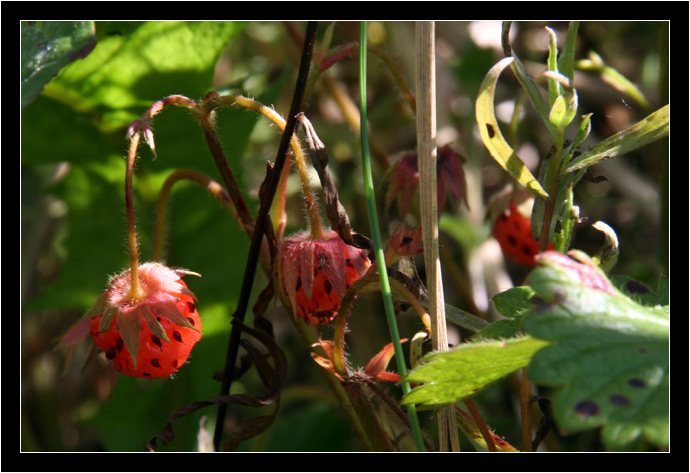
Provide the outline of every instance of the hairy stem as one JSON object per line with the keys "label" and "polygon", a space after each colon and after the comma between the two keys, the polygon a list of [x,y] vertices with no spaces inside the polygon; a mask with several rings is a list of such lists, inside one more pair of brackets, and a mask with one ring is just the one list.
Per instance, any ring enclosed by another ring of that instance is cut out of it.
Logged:
{"label": "hairy stem", "polygon": [[[291,139],[291,146],[301,183],[307,209],[311,233],[313,239],[319,239],[323,238],[323,233],[315,197],[309,180],[308,169],[298,138],[293,135]],[[226,95],[217,97],[205,105],[208,107],[222,105],[234,105],[254,110],[260,113],[270,120],[279,127],[281,131],[285,131],[286,121],[275,110],[260,103],[250,98],[240,96]]]}
{"label": "hairy stem", "polygon": [[227,159],[221,145],[213,123],[212,113],[208,113],[198,119],[214,161],[229,194],[234,204],[243,225],[250,227],[254,225],[254,221],[245,203],[236,181],[229,167]]}
{"label": "hairy stem", "polygon": [[138,266],[139,262],[138,245],[134,212],[133,195],[133,173],[140,136],[140,132],[136,132],[131,138],[127,159],[125,182],[125,200],[128,235],[128,241],[130,257],[130,287],[128,297],[132,300],[136,300],[140,299],[142,291],[138,279]]}

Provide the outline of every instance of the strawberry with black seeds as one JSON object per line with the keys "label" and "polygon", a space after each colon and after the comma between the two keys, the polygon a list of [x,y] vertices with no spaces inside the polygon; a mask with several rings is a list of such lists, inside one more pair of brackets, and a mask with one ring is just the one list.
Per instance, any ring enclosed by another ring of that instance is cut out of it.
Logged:
{"label": "strawberry with black seeds", "polygon": [[[538,252],[538,243],[532,235],[530,219],[520,212],[514,201],[510,200],[507,212],[501,213],[496,220],[493,230],[493,236],[498,241],[505,256],[518,263],[532,267],[536,264],[535,257]],[[554,244],[550,243],[547,247],[547,250],[551,250]]]}
{"label": "strawberry with black seeds", "polygon": [[197,274],[185,270],[171,269],[159,263],[145,263],[138,268],[140,294],[134,300],[130,293],[130,270],[111,279],[108,287],[85,316],[90,318],[90,333],[97,346],[103,350],[107,359],[111,360],[118,371],[129,376],[144,378],[160,378],[172,375],[186,362],[193,347],[201,337],[201,320],[194,304],[195,296],[180,277],[189,274]]}

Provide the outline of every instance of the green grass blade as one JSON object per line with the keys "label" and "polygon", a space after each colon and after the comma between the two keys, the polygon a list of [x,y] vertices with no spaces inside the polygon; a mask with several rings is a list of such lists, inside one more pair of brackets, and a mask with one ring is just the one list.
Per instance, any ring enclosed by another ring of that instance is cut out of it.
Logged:
{"label": "green grass blade", "polygon": [[[360,31],[360,130],[363,168],[365,191],[372,235],[380,278],[386,316],[392,341],[395,348],[395,358],[399,375],[403,379],[407,373],[406,365],[400,341],[400,337],[395,316],[391,291],[386,268],[375,201],[374,189],[368,140],[367,123],[366,73],[367,55],[367,23],[362,21]],[[424,447],[419,424],[414,406],[409,404],[408,413],[416,445],[419,451],[424,451]],[[408,394],[411,389],[408,381],[401,382],[403,393]]]}

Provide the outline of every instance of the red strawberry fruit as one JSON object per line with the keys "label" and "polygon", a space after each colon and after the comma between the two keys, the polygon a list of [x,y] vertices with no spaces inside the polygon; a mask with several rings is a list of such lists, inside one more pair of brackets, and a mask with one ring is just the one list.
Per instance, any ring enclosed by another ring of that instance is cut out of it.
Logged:
{"label": "red strawberry fruit", "polygon": [[85,317],[90,317],[90,333],[97,346],[103,350],[107,359],[112,360],[116,369],[125,375],[143,378],[158,378],[170,376],[185,363],[193,347],[201,337],[201,320],[194,304],[195,297],[180,277],[189,274],[197,274],[185,270],[171,269],[159,263],[146,263],[138,267],[140,294],[133,300],[130,293],[130,270],[113,278],[94,306],[88,311]]}
{"label": "red strawberry fruit", "polygon": [[[514,202],[510,200],[508,211],[499,215],[495,223],[493,230],[493,236],[498,241],[505,256],[520,264],[526,265],[531,267],[536,265],[535,257],[538,252],[538,243],[532,235],[530,220],[520,212]],[[554,247],[551,242],[547,247],[548,251]]]}
{"label": "red strawberry fruit", "polygon": [[366,251],[346,244],[334,230],[327,230],[322,239],[312,239],[309,232],[303,232],[282,240],[278,249],[277,274],[283,296],[292,308],[293,314],[302,318],[308,323],[321,325],[330,322],[336,316],[345,293],[351,284],[361,277],[371,264]]}

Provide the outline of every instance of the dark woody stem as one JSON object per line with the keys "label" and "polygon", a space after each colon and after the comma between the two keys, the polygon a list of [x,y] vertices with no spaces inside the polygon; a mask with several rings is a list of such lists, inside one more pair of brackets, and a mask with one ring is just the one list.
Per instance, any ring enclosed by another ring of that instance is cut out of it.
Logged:
{"label": "dark woody stem", "polygon": [[[297,124],[296,115],[302,110],[313,49],[317,30],[318,22],[309,22],[307,26],[297,80],[286,126],[281,139],[273,169],[267,177],[266,187],[263,195],[252,238],[238,305],[233,316],[233,321],[243,322],[248,305],[260,250],[273,198],[277,188],[285,161],[289,145]],[[220,396],[226,395],[230,392],[236,360],[238,353],[241,331],[238,325],[233,325],[228,343],[228,347]],[[219,452],[227,408],[226,404],[220,404],[218,410],[214,435],[214,449]]]}

